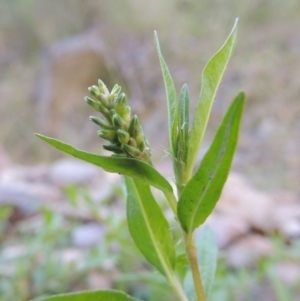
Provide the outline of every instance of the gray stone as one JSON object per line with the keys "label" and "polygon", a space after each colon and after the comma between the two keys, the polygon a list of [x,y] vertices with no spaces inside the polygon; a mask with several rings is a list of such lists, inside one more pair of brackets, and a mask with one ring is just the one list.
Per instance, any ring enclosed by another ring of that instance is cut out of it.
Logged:
{"label": "gray stone", "polygon": [[78,114],[86,107],[83,97],[87,95],[87,87],[96,83],[98,78],[105,78],[109,77],[109,65],[104,55],[104,45],[100,39],[96,40],[93,31],[89,33],[75,36],[56,43],[47,48],[43,53],[41,74],[37,92],[39,115],[38,113],[40,127],[50,135],[57,135],[59,128],[65,128],[75,121],[77,121],[77,132],[80,125],[78,122],[79,118],[84,118]]}
{"label": "gray stone", "polygon": [[59,259],[61,260],[63,264],[67,265],[71,265],[72,264],[74,266],[79,270],[84,268],[85,266],[83,250],[81,250],[77,248],[66,248],[68,249],[59,250],[59,252],[55,252],[53,255],[54,258]]}
{"label": "gray stone", "polygon": [[299,262],[289,261],[284,261],[279,263],[278,264],[277,262],[273,268],[273,270],[276,276],[283,282],[287,285],[295,285],[297,281],[300,281],[300,264]]}
{"label": "gray stone", "polygon": [[75,229],[74,230],[72,234],[72,238],[74,246],[79,247],[89,247],[94,246],[100,244],[103,240],[104,236],[106,232],[104,226],[94,223],[88,223],[90,224],[86,224],[79,226]]}
{"label": "gray stone", "polygon": [[91,185],[94,181],[98,179],[101,174],[100,168],[88,163],[79,160],[69,159],[60,159],[51,165],[48,177],[50,182],[60,187],[66,187],[74,184],[81,185],[87,185],[87,184]]}
{"label": "gray stone", "polygon": [[279,225],[279,231],[284,235],[289,238],[300,238],[300,219],[294,219],[296,218],[288,220],[287,220],[283,222],[283,223]]}
{"label": "gray stone", "polygon": [[296,200],[287,202],[283,199],[282,199],[280,203],[276,204],[275,211],[275,217],[277,228],[277,230],[288,238],[293,238],[300,237],[300,203],[296,202]]}
{"label": "gray stone", "polygon": [[205,223],[207,225],[211,228],[215,235],[217,243],[219,248],[223,248],[233,241],[249,232],[250,228],[249,224],[241,218],[237,216],[231,216],[220,214],[212,214]]}
{"label": "gray stone", "polygon": [[38,164],[40,165],[32,166],[20,166],[14,165],[4,169],[1,173],[0,178],[0,182],[8,182],[12,183],[19,182],[46,182],[46,178],[49,172],[49,168],[47,165],[43,164]]}
{"label": "gray stone", "polygon": [[235,242],[227,248],[225,255],[227,261],[229,265],[236,268],[247,267],[251,266],[255,264],[259,258],[271,256],[273,252],[273,247],[272,243],[269,238],[260,235],[254,234],[250,234]]}
{"label": "gray stone", "polygon": [[217,206],[218,211],[226,215],[234,215],[246,221],[251,227],[267,233],[274,231],[276,229],[275,212],[275,202],[271,196],[255,189],[240,175],[236,173],[231,173],[229,176],[222,193],[221,198]]}
{"label": "gray stone", "polygon": [[111,278],[111,271],[110,273],[106,273],[104,272],[100,273],[96,271],[92,271],[94,272],[89,273],[87,277],[87,281],[89,289],[90,290],[101,290],[101,289],[105,290],[109,289],[113,289],[114,285],[113,281]]}
{"label": "gray stone", "polygon": [[4,205],[6,204],[13,205],[19,209],[25,214],[29,214],[35,211],[43,205],[49,202],[55,202],[61,199],[62,196],[60,192],[57,188],[45,184],[41,184],[21,182],[14,183],[0,183],[0,205]]}

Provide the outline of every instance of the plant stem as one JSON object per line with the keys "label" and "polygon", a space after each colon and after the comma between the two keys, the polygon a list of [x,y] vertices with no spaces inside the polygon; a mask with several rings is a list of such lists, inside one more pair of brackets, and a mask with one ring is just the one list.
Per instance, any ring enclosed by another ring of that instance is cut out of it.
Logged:
{"label": "plant stem", "polygon": [[[186,254],[188,258],[190,264],[194,285],[197,298],[197,301],[206,301],[199,268],[197,257],[197,251],[194,242],[192,233],[186,233],[182,232],[185,239],[186,249]],[[175,165],[179,162],[173,162],[174,169],[175,173],[177,190],[178,194],[178,198],[179,198],[185,186],[189,181],[192,176],[192,170],[191,168],[188,170],[186,165]]]}
{"label": "plant stem", "polygon": [[178,278],[173,277],[172,279],[168,279],[171,285],[176,293],[180,299],[180,301],[189,301],[181,285],[177,279]]}
{"label": "plant stem", "polygon": [[193,239],[192,234],[188,234],[185,238],[186,238],[186,252],[190,265],[194,282],[195,289],[197,297],[197,301],[206,301],[206,297],[205,296],[203,287],[199,268],[198,264],[196,248]]}
{"label": "plant stem", "polygon": [[164,194],[167,200],[175,215],[176,217],[177,213],[177,201],[175,195],[171,192],[164,191]]}

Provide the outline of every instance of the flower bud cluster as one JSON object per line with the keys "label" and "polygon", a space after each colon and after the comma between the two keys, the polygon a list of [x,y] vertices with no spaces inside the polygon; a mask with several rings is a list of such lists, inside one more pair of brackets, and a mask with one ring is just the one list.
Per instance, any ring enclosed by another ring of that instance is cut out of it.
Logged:
{"label": "flower bud cluster", "polygon": [[138,121],[138,118],[135,114],[131,119],[131,109],[127,104],[127,99],[125,94],[121,93],[121,87],[116,84],[110,92],[104,83],[100,80],[98,80],[98,86],[94,85],[88,88],[89,92],[92,97],[85,97],[85,101],[97,111],[103,115],[103,118],[90,116],[90,120],[102,128],[98,131],[98,135],[102,138],[109,141],[110,145],[104,145],[103,148],[112,152],[117,156],[125,156],[142,160],[151,164],[151,156],[149,144]]}

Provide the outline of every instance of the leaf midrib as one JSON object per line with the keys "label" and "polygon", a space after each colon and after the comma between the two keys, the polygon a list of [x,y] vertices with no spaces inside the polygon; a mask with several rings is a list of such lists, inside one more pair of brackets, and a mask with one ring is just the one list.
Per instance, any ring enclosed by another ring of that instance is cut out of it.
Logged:
{"label": "leaf midrib", "polygon": [[[157,245],[155,237],[151,225],[150,227],[150,223],[148,221],[147,215],[142,204],[141,198],[137,188],[136,189],[136,185],[134,185],[134,187],[136,194],[138,197],[139,205],[141,209],[142,214],[147,228],[150,229],[151,229],[151,231],[149,230],[150,237],[154,247],[159,259],[162,266],[168,278],[171,277],[168,264],[165,262],[164,257],[158,245]],[[133,180],[134,182],[135,184],[135,180]]]}

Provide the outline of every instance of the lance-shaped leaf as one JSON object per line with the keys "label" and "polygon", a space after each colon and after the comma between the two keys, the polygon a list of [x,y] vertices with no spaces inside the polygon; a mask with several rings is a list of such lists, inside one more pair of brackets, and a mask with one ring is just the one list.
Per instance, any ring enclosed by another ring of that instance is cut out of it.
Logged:
{"label": "lance-shaped leaf", "polygon": [[138,301],[138,299],[133,298],[128,295],[124,293],[119,291],[108,290],[106,290],[101,291],[88,291],[75,293],[63,294],[55,295],[50,297],[46,297],[38,298],[31,301],[103,301]]}
{"label": "lance-shaped leaf", "polygon": [[175,176],[176,180],[176,184],[180,192],[185,184],[186,166],[187,158],[189,143],[189,96],[188,85],[184,84],[181,91],[180,96],[178,116],[177,133],[176,146],[175,144],[174,155],[175,159],[173,162]]}
{"label": "lance-shaped leaf", "polygon": [[157,203],[153,196],[149,185],[138,180],[127,177],[125,179],[127,190],[127,216],[129,229],[132,237],[135,243],[148,262],[154,266],[164,275],[168,278],[172,278],[172,272],[175,266],[175,251],[173,239],[170,231],[170,227],[160,207]]}
{"label": "lance-shaped leaf", "polygon": [[203,70],[201,88],[199,99],[194,117],[190,135],[190,141],[192,141],[189,146],[187,168],[189,174],[191,174],[193,169],[194,163],[197,157],[199,150],[206,128],[212,105],[219,85],[235,45],[237,26],[237,19],[230,34],[225,43],[217,53],[212,57]]}
{"label": "lance-shaped leaf", "polygon": [[70,145],[55,139],[38,134],[35,135],[56,148],[62,151],[75,157],[85,161],[93,164],[102,168],[107,172],[118,173],[140,179],[157,188],[168,194],[173,193],[173,190],[169,182],[157,171],[150,165],[140,160],[135,159],[131,158],[121,157],[113,157],[101,156],[94,154],[85,152],[77,149]]}
{"label": "lance-shaped leaf", "polygon": [[177,158],[177,160],[183,161],[185,164],[187,155],[189,140],[188,142],[189,126],[189,96],[188,85],[184,84],[181,91],[180,98],[179,106],[178,119],[178,134],[177,145],[176,147],[178,148],[176,152]]}
{"label": "lance-shaped leaf", "polygon": [[218,200],[228,175],[236,146],[238,138],[239,129],[245,97],[244,93],[240,93],[234,100],[227,112],[217,132],[212,144],[203,159],[195,174],[187,184],[180,197],[178,204],[178,217],[183,229],[188,233],[192,233],[194,229],[203,223],[212,211]]}
{"label": "lance-shaped leaf", "polygon": [[164,80],[165,87],[166,91],[167,101],[168,113],[169,135],[171,152],[174,153],[176,146],[177,126],[178,110],[177,97],[174,82],[164,59],[161,52],[158,36],[155,30],[154,34],[154,38],[156,47]]}
{"label": "lance-shaped leaf", "polygon": [[[196,242],[197,256],[200,273],[205,295],[208,300],[212,288],[215,276],[217,265],[218,249],[214,234],[208,226],[204,226],[199,235],[196,235]],[[191,271],[189,270],[186,275],[184,282],[184,288],[190,300],[197,300],[196,295],[194,287],[193,279]]]}

